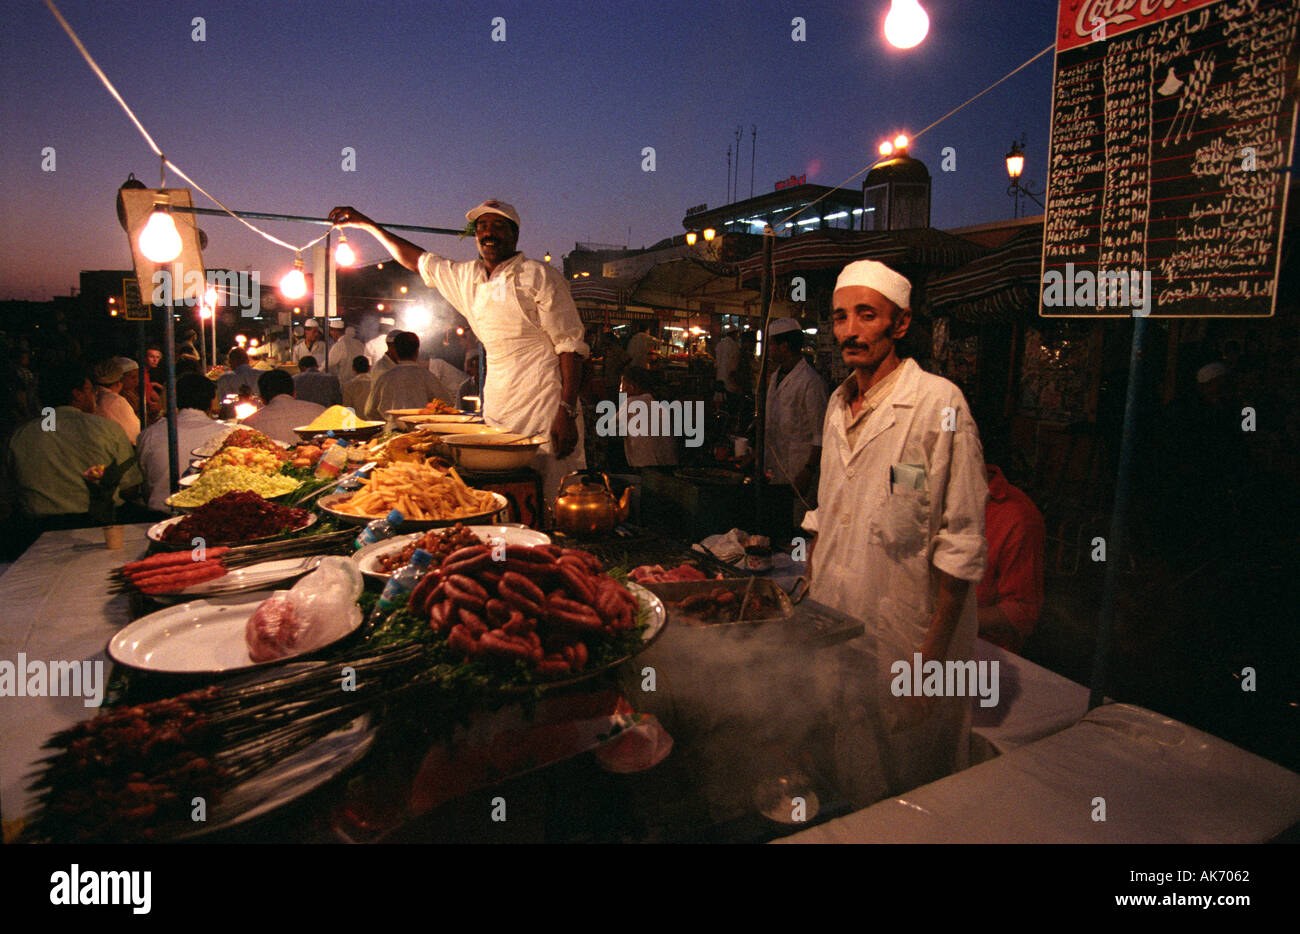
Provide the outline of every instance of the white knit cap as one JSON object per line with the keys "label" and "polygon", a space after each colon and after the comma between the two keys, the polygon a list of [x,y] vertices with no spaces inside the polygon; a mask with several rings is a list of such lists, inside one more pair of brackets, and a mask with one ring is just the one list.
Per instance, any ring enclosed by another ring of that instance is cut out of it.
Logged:
{"label": "white knit cap", "polygon": [[910,296],[911,286],[908,279],[882,263],[871,260],[861,260],[850,263],[842,270],[836,282],[835,290],[848,287],[861,286],[873,289],[902,309],[910,309]]}
{"label": "white knit cap", "polygon": [[773,320],[768,327],[768,338],[789,332],[802,330],[797,320],[791,317],[784,317]]}

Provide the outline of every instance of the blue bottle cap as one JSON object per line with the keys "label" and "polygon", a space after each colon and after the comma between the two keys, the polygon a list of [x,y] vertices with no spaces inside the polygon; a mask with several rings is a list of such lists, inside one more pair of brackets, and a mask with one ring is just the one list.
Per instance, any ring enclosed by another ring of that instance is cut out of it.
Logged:
{"label": "blue bottle cap", "polygon": [[433,556],[430,552],[417,548],[414,552],[411,558],[411,564],[419,568],[427,567],[431,562]]}
{"label": "blue bottle cap", "polygon": [[399,524],[404,521],[404,514],[399,510],[394,507],[386,517],[387,522],[393,525]]}

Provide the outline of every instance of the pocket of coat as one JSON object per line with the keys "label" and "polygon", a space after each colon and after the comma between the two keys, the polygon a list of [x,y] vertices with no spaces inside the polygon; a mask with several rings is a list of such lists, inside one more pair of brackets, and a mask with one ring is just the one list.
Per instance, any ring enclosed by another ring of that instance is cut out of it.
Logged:
{"label": "pocket of coat", "polygon": [[877,515],[873,516],[870,525],[872,538],[890,549],[910,553],[921,549],[927,538],[929,523],[929,494],[924,491],[897,489],[886,496],[884,503]]}

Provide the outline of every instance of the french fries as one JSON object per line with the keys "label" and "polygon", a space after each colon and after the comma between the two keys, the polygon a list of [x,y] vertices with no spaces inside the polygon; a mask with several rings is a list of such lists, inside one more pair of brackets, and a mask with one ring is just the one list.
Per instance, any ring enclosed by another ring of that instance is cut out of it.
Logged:
{"label": "french fries", "polygon": [[453,468],[444,471],[424,463],[398,462],[374,470],[365,484],[347,500],[332,507],[335,511],[359,516],[382,517],[395,507],[409,520],[448,520],[480,515],[493,509],[497,501],[492,493],[468,487]]}

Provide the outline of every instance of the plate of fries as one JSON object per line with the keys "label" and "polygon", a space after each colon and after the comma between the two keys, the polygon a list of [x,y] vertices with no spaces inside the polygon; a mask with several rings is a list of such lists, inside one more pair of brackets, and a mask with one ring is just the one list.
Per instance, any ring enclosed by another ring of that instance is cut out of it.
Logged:
{"label": "plate of fries", "polygon": [[365,484],[356,491],[325,496],[317,505],[321,511],[346,523],[363,525],[376,518],[384,518],[394,507],[406,516],[401,528],[406,531],[425,530],[457,523],[490,523],[493,517],[508,505],[506,498],[499,493],[474,489],[466,485],[454,468],[444,470],[422,462],[397,462],[374,470]]}

